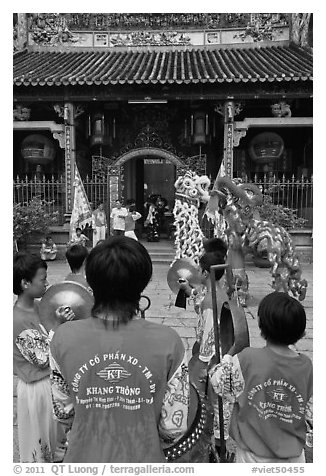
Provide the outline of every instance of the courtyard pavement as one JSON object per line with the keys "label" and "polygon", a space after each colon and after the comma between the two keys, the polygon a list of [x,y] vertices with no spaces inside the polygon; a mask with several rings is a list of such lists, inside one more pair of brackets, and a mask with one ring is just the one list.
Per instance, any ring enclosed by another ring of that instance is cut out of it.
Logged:
{"label": "courtyard pavement", "polygon": [[[184,310],[174,306],[175,296],[168,287],[166,277],[169,268],[168,264],[154,264],[153,277],[144,292],[151,300],[151,306],[146,313],[146,319],[172,327],[177,331],[183,341],[188,357],[191,358],[191,350],[195,340],[196,315],[191,304]],[[249,330],[251,347],[263,347],[265,342],[261,337],[257,322],[257,310],[259,302],[264,296],[272,291],[269,270],[248,265],[247,272],[249,279],[249,285],[250,297],[245,311]],[[313,359],[313,264],[304,264],[302,276],[308,281],[307,295],[303,303],[307,316],[307,323],[306,334],[296,345],[297,350]],[[69,272],[68,264],[64,261],[48,262],[48,284],[60,283]],[[17,439],[16,410],[16,380],[14,376],[14,462],[19,462],[19,457]]]}

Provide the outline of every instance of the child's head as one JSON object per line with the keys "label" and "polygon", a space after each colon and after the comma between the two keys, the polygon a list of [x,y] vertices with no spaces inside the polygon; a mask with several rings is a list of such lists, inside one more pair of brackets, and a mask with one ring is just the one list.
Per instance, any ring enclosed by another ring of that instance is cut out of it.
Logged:
{"label": "child's head", "polygon": [[122,236],[115,236],[108,239],[93,248],[88,257],[86,263],[86,279],[93,291],[94,299],[93,315],[95,316],[100,313],[109,313],[113,316],[115,324],[128,322],[138,310],[140,297],[142,292],[147,285],[152,275],[152,263],[146,248],[137,241],[128,237]]}
{"label": "child's head", "polygon": [[81,237],[80,236],[82,232],[81,228],[77,227],[76,229],[76,233],[77,237]]}
{"label": "child's head", "polygon": [[133,199],[128,199],[126,202],[126,206],[127,210],[129,210],[131,212],[135,210],[135,200]]}
{"label": "child's head", "polygon": [[258,309],[258,324],[263,338],[275,344],[288,345],[294,344],[305,334],[306,322],[306,316],[305,311],[301,303],[284,292],[273,292],[264,297],[260,303]]}
{"label": "child's head", "polygon": [[[210,267],[216,265],[225,264],[225,258],[227,247],[221,239],[215,238],[211,238],[213,239],[206,240],[203,244],[205,250],[199,261],[202,272],[206,272],[206,279],[209,277]],[[225,269],[220,269],[215,271],[215,276],[216,282],[220,280],[224,273]]]}
{"label": "child's head", "polygon": [[115,202],[116,208],[120,209],[122,206],[121,202],[118,198]]}
{"label": "child's head", "polygon": [[84,262],[88,255],[88,251],[87,251],[86,247],[77,244],[77,245],[70,246],[66,252],[66,256],[67,260],[72,272],[77,272],[81,269]]}
{"label": "child's head", "polygon": [[41,298],[46,290],[47,282],[47,264],[38,256],[22,252],[19,252],[14,255],[13,264],[13,292],[18,296],[24,293],[28,294],[32,298]]}
{"label": "child's head", "polygon": [[203,242],[203,247],[206,253],[207,252],[214,252],[218,253],[218,251],[221,255],[225,256],[227,252],[227,246],[225,242],[222,239],[218,238],[210,238],[212,239],[208,239]]}
{"label": "child's head", "polygon": [[46,241],[48,244],[52,244],[53,242],[53,240],[51,236],[49,235],[47,236],[46,237]]}

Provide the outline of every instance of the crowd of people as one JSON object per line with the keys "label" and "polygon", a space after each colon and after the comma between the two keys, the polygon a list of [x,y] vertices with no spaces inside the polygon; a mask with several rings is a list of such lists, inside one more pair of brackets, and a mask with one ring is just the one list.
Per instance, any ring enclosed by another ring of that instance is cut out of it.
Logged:
{"label": "crowd of people", "polygon": [[[109,234],[114,236],[123,235],[138,240],[135,230],[136,226],[136,222],[144,216],[144,228],[146,229],[147,241],[159,241],[161,233],[165,225],[165,214],[169,209],[167,205],[167,200],[159,194],[150,195],[144,205],[144,215],[136,210],[136,204],[134,199],[127,199],[125,205],[118,198],[112,208],[108,221],[103,203],[99,203],[97,208],[94,210],[92,219],[93,247],[99,242],[105,239]],[[68,243],[68,247],[74,244],[81,244],[86,247],[90,239],[84,234],[83,235],[81,228],[76,228],[75,232]]]}
{"label": "crowd of people", "polygon": [[[135,227],[136,221],[143,217],[136,209],[134,199],[127,199],[125,208],[122,204],[120,200],[116,200],[115,205],[112,209],[110,216],[110,230],[112,235],[124,235],[132,238],[138,240],[135,231]],[[99,203],[97,207],[93,212],[92,217],[92,247],[96,247],[97,243],[104,241],[108,234],[108,222],[103,203]],[[52,236],[48,235],[42,242],[40,252],[41,259],[45,261],[52,261],[56,259],[57,255],[57,246],[54,242]],[[87,248],[89,247],[91,240],[86,234],[86,229],[82,230],[82,228],[78,227],[72,233],[70,239],[67,243],[67,249],[76,245],[80,245]]]}
{"label": "crowd of people", "polygon": [[[304,451],[306,436],[312,434],[312,364],[309,358],[293,349],[293,345],[305,334],[306,316],[302,304],[285,293],[274,292],[262,298],[258,310],[258,325],[266,344],[263,348],[245,348],[234,355],[232,348],[216,363],[212,298],[212,284],[216,289],[218,303],[229,300],[221,285],[224,268],[215,272],[215,285],[210,278],[210,266],[225,263],[226,249],[224,242],[216,238],[206,241],[199,265],[200,284],[193,286],[186,279],[180,280],[180,288],[193,300],[198,319],[195,343],[189,363],[181,338],[173,329],[141,318],[140,305],[141,296],[152,276],[152,263],[146,248],[138,241],[122,234],[118,223],[115,235],[100,241],[89,253],[83,244],[75,244],[67,249],[67,258],[71,271],[65,280],[74,280],[88,288],[93,297],[93,308],[88,317],[81,319],[71,310],[57,308],[57,321],[53,329],[46,329],[41,323],[39,300],[47,288],[47,264],[41,257],[22,252],[15,253],[13,267],[14,289],[17,299],[14,305],[14,330],[13,334],[14,372],[18,376],[17,395],[17,413],[20,459],[24,463],[61,461],[74,463],[129,462],[166,462],[166,449],[181,441],[188,432],[192,387],[196,390],[211,417],[198,441],[201,450],[192,455],[190,450],[188,462],[209,462],[212,436],[217,455],[221,449],[218,398],[222,396],[225,436],[231,435],[236,444],[236,462],[301,463],[305,461]],[[124,213],[118,202],[113,217],[120,218]]]}

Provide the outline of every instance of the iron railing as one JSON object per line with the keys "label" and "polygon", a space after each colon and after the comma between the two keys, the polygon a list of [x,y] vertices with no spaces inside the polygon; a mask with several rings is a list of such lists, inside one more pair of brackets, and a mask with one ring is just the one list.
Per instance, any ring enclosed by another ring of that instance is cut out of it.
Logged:
{"label": "iron railing", "polygon": [[23,178],[17,176],[13,183],[13,204],[26,204],[34,198],[38,198],[45,202],[44,207],[47,213],[58,212],[58,224],[60,225],[64,223],[65,206],[65,184],[63,176],[56,178],[53,176],[49,179],[35,176],[31,179],[27,177]]}
{"label": "iron railing", "polygon": [[[32,179],[27,177],[24,178],[17,176],[13,183],[13,204],[19,204],[17,203],[25,204],[34,198],[38,198],[45,202],[45,208],[46,212],[58,212],[58,224],[61,225],[64,223],[65,206],[65,183],[64,176],[60,176],[55,179],[52,175],[51,179],[34,176]],[[92,208],[96,208],[97,204],[102,201],[109,208],[109,184],[106,177],[100,178],[96,176],[92,179],[87,176],[83,182],[86,193]]]}
{"label": "iron railing", "polygon": [[264,177],[260,179],[255,175],[252,180],[248,180],[244,179],[244,182],[250,182],[256,184],[264,194],[271,196],[273,203],[279,205],[296,210],[297,216],[307,220],[305,226],[307,228],[312,228],[313,224],[313,177],[307,178],[305,177],[297,178],[293,175],[291,178],[287,178],[283,175],[280,179],[273,176],[264,175]]}
{"label": "iron railing", "polygon": [[[298,216],[306,219],[306,227],[311,228],[313,224],[313,178],[303,178],[299,179],[294,177],[287,179],[283,176],[280,180],[275,177],[264,176],[261,180],[255,177],[251,180],[244,180],[255,184],[261,189],[263,193],[271,196],[274,203],[296,210]],[[46,202],[46,211],[51,212],[58,211],[58,224],[64,224],[65,202],[65,184],[63,175],[55,178],[48,179],[44,177],[24,178],[17,176],[13,183],[13,200],[14,204],[29,202],[32,198],[37,197]],[[84,187],[92,208],[95,208],[99,202],[104,203],[106,207],[109,207],[109,183],[106,177],[100,178],[96,177],[90,178],[87,176],[83,181]]]}
{"label": "iron railing", "polygon": [[83,181],[84,188],[92,209],[95,209],[99,203],[104,203],[105,208],[109,208],[110,203],[109,202],[110,198],[109,187],[109,182],[106,176],[99,176],[95,175],[95,176],[91,178],[88,175]]}

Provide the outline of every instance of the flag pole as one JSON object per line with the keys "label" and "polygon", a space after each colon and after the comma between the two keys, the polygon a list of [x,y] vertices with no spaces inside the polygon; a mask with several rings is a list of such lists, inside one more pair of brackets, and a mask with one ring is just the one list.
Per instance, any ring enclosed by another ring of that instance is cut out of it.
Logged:
{"label": "flag pole", "polygon": [[[218,313],[217,302],[216,283],[215,272],[221,269],[225,269],[229,266],[226,264],[221,264],[219,265],[214,265],[210,266],[210,275],[212,298],[213,317],[215,344],[215,349],[216,363],[220,363],[221,359],[220,346],[220,331]],[[224,422],[223,405],[222,398],[218,396],[219,425],[220,437],[220,462],[226,462],[226,446],[224,430]]]}

